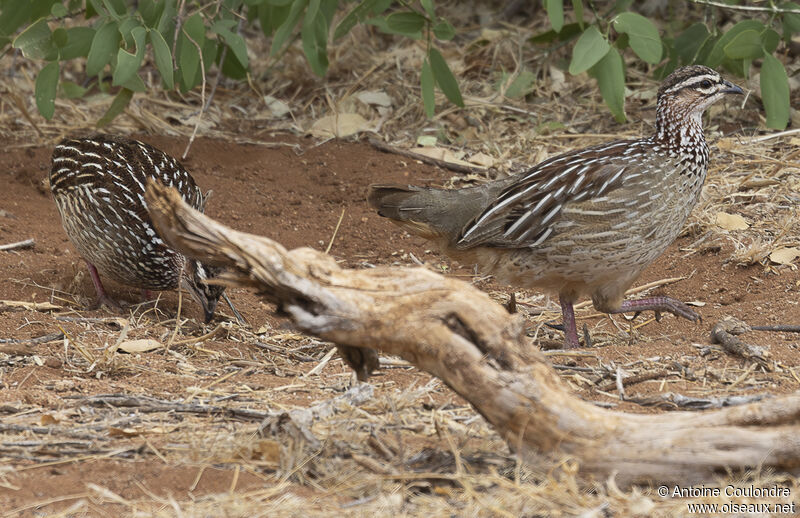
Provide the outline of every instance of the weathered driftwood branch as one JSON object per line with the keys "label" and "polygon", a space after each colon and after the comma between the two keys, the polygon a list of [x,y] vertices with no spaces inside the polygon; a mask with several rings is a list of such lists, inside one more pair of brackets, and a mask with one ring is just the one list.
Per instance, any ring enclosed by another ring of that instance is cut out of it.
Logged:
{"label": "weathered driftwood branch", "polygon": [[584,475],[602,479],[616,473],[618,483],[693,483],[712,480],[729,469],[772,468],[793,472],[800,471],[800,394],[709,412],[674,412],[657,415],[634,415],[601,409],[572,395],[544,358],[525,337],[521,317],[511,316],[485,294],[466,283],[419,268],[342,269],[328,255],[306,248],[289,251],[269,239],[231,230],[184,205],[175,192],[151,184],[146,197],[155,225],[169,243],[191,256],[234,268],[228,280],[255,288],[285,311],[302,330],[349,348],[376,348],[386,353],[398,355],[439,378],[468,401],[495,427],[512,449],[531,461],[544,456],[575,459]]}

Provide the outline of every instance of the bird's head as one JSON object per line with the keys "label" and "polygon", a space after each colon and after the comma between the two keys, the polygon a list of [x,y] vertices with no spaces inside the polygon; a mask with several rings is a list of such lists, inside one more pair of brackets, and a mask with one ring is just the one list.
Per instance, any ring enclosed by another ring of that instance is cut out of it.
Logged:
{"label": "bird's head", "polygon": [[702,114],[708,107],[728,94],[744,94],[743,90],[725,79],[713,69],[700,65],[692,65],[678,68],[664,80],[658,92],[658,106],[659,112],[666,110],[675,111],[677,116],[687,116],[699,119]]}
{"label": "bird's head", "polygon": [[219,299],[225,290],[224,286],[217,284],[209,284],[208,280],[212,279],[218,276],[224,269],[205,265],[195,260],[187,260],[184,269],[181,279],[181,287],[188,291],[191,295],[202,307],[204,314],[204,322],[209,323],[213,317]]}

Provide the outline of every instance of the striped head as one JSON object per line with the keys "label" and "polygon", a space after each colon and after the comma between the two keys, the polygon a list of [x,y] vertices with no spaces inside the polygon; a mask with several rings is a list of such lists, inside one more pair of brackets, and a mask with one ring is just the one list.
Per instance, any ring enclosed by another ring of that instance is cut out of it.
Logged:
{"label": "striped head", "polygon": [[[719,73],[710,68],[700,65],[692,65],[679,68],[665,79],[658,91],[657,120],[657,140],[670,140],[674,138],[686,139],[688,133],[680,131],[680,127],[692,126],[695,131],[689,132],[689,136],[698,137],[703,143],[701,116],[707,108],[728,94],[742,94],[744,90],[722,78]],[[699,129],[699,135],[690,135],[698,132]]]}
{"label": "striped head", "polygon": [[206,281],[216,278],[224,269],[201,264],[197,260],[188,259],[185,263],[180,282],[182,288],[189,292],[192,297],[203,309],[205,323],[209,323],[213,317],[219,300],[225,290],[224,286],[217,284],[210,284]]}

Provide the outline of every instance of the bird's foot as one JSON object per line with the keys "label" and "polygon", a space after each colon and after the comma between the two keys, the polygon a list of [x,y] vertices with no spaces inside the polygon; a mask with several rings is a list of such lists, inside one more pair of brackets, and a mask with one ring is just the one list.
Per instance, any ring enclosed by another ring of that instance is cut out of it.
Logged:
{"label": "bird's foot", "polygon": [[661,320],[662,312],[670,313],[676,316],[684,318],[693,322],[697,322],[702,320],[701,316],[684,303],[671,297],[661,296],[647,298],[634,300],[625,300],[619,308],[611,313],[621,313],[635,311],[635,316],[644,311],[651,310],[655,312],[655,317],[657,321]]}
{"label": "bird's foot", "polygon": [[90,310],[95,310],[105,308],[113,312],[123,312],[123,308],[122,305],[105,294],[98,296],[97,300],[94,303],[86,308]]}

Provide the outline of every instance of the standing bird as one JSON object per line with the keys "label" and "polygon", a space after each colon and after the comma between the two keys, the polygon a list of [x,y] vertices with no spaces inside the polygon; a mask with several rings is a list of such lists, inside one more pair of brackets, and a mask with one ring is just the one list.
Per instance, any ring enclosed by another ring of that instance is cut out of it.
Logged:
{"label": "standing bird", "polygon": [[646,310],[668,312],[695,322],[701,317],[682,302],[663,296],[624,301],[624,294],[648,264],[655,260],[678,235],[701,192],[707,171],[708,153],[701,122],[704,110],[727,94],[743,94],[742,89],[725,80],[709,67],[695,65],[679,68],[665,79],[657,94],[656,134],[641,139],[616,141],[571,152],[547,160],[522,173],[474,187],[452,190],[407,186],[371,185],[367,201],[381,216],[388,217],[411,232],[437,242],[446,254],[464,263],[477,263],[484,271],[494,274],[501,282],[528,287],[539,287],[559,293],[567,349],[579,347],[573,305],[579,297],[591,296],[595,308],[604,313],[640,312]]}
{"label": "standing bird", "polygon": [[51,191],[61,216],[63,226],[70,240],[87,263],[98,297],[98,304],[119,307],[106,293],[98,272],[120,283],[147,290],[172,290],[184,287],[202,307],[206,323],[211,320],[224,287],[205,282],[220,271],[189,259],[169,247],[156,233],[146,207],[144,196],[147,180],[152,179],[178,190],[184,200],[194,208],[202,212],[207,198],[197,186],[189,173],[173,158],[158,149],[138,141],[110,135],[96,135],[88,138],[64,139],[54,150],[49,178]]}

